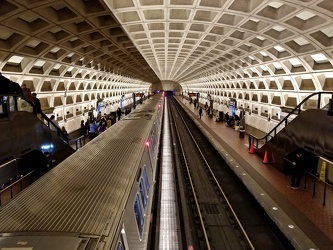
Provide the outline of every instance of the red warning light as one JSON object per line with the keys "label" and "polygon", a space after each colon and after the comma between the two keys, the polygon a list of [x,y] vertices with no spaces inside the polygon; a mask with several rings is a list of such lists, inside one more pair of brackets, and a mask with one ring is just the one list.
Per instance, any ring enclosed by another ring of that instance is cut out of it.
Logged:
{"label": "red warning light", "polygon": [[161,104],[159,104],[158,106],[160,109],[161,105]]}
{"label": "red warning light", "polygon": [[148,140],[146,143],[147,148],[148,147],[149,147],[150,144]]}

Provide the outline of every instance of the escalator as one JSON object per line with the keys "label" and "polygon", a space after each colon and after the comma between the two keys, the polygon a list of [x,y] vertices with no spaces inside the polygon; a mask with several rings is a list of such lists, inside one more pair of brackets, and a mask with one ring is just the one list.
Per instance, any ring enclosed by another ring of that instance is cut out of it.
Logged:
{"label": "escalator", "polygon": [[271,160],[274,157],[273,165],[277,167],[280,171],[285,172],[285,165],[284,158],[288,158],[295,150],[301,149],[305,152],[306,158],[311,158],[315,155],[319,157],[323,157],[329,160],[333,160],[333,125],[333,116],[328,116],[326,110],[316,109],[311,109],[302,112],[295,118],[283,129],[272,138],[259,150],[262,157],[265,152],[269,152]]}
{"label": "escalator", "polygon": [[[316,93],[311,95],[307,98],[281,121],[277,127],[285,122],[286,126],[277,133],[274,129],[263,138],[258,139],[267,142],[256,152],[264,158],[265,154],[268,154],[270,161],[269,163],[276,167],[280,172],[288,173],[288,159],[293,155],[295,151],[302,151],[308,161],[307,171],[313,174],[317,174],[317,166],[319,157],[325,158],[329,161],[333,161],[333,116],[330,115],[330,108],[326,109],[318,107],[317,109],[309,109],[301,112],[300,107],[307,99],[316,94],[320,96],[323,93]],[[294,115],[297,111],[297,116],[287,123],[289,116]]]}
{"label": "escalator", "polygon": [[35,105],[31,102],[19,94],[17,84],[1,76],[0,101],[0,172],[1,180],[0,187],[4,187],[9,182],[16,179],[19,176],[23,176],[35,169],[44,168],[50,160],[54,167],[76,151],[62,139],[63,135],[60,130],[56,131],[52,131],[49,127],[51,122],[49,118],[40,110],[43,119],[37,118],[33,111],[37,110]]}

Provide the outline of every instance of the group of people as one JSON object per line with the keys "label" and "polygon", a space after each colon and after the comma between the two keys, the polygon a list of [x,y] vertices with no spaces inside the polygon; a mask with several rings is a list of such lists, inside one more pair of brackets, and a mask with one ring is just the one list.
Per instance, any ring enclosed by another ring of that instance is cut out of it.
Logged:
{"label": "group of people", "polygon": [[[85,136],[88,135],[90,140],[94,138],[101,133],[102,133],[116,123],[118,117],[118,122],[121,118],[122,112],[120,108],[119,107],[120,112],[112,112],[109,114],[105,114],[102,117],[100,113],[97,117],[92,117],[91,119],[87,119],[85,123],[82,119],[80,126],[81,130],[81,134]],[[58,121],[56,120],[54,115],[53,114],[50,118],[49,127],[52,131],[57,132],[61,139],[62,138],[65,142],[69,143],[69,135],[64,125],[60,128]],[[129,107],[128,106],[123,114],[128,115],[131,111]]]}
{"label": "group of people", "polygon": [[[95,138],[98,134],[102,133],[108,128],[112,125],[116,123],[117,119],[120,120],[123,113],[120,107],[118,107],[115,112],[110,112],[110,115],[104,114],[104,117],[99,114],[96,118],[88,119],[85,123],[82,119],[81,124],[82,135],[89,135],[90,140],[91,139]],[[41,103],[36,93],[32,93],[30,89],[29,89],[24,82],[21,86],[21,92],[20,90],[21,95],[35,104],[34,112],[41,120]],[[69,138],[69,134],[64,126],[60,127],[53,114],[50,118],[49,128],[53,131],[58,132],[61,138],[68,143]],[[131,111],[128,106],[123,114],[128,115]]]}
{"label": "group of people", "polygon": [[236,114],[233,115],[235,116],[230,116],[228,112],[226,112],[225,117],[225,121],[227,124],[227,125],[231,127],[238,126],[240,125],[240,117]]}
{"label": "group of people", "polygon": [[[105,114],[102,117],[100,113],[97,117],[93,117],[85,122],[84,121],[83,119],[81,122],[81,129],[82,135],[88,135],[90,140],[94,138],[101,133],[102,133],[116,123],[118,117],[118,121],[120,120],[123,112],[119,107],[116,112],[112,112],[109,114]],[[131,110],[128,106],[125,110],[124,114],[127,115],[131,112]]]}

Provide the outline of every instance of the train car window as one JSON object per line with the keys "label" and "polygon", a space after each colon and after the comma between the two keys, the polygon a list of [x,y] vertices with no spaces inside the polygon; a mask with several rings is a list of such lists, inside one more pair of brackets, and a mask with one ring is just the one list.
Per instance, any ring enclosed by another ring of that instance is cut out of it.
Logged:
{"label": "train car window", "polygon": [[147,202],[147,198],[143,184],[143,179],[141,179],[140,182],[139,186],[140,190],[140,194],[142,203],[143,205],[144,211],[146,211]]}
{"label": "train car window", "polygon": [[149,182],[147,172],[146,166],[144,166],[143,171],[143,176],[146,189],[147,193],[148,196],[149,193],[150,186]]}
{"label": "train car window", "polygon": [[144,222],[144,220],[141,209],[138,195],[137,193],[135,200],[134,207],[134,211],[136,220],[139,233],[140,237],[140,239],[142,238],[142,234]]}

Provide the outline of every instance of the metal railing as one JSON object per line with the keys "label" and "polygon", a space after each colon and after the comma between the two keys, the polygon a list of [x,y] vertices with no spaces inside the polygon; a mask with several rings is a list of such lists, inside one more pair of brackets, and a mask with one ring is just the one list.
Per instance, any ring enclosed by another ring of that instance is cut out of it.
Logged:
{"label": "metal railing", "polygon": [[85,135],[83,135],[79,137],[74,139],[70,139],[69,144],[74,144],[75,142],[75,150],[79,150],[78,149],[83,147],[85,144]]}

